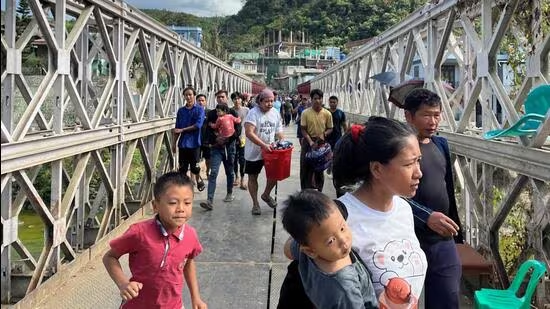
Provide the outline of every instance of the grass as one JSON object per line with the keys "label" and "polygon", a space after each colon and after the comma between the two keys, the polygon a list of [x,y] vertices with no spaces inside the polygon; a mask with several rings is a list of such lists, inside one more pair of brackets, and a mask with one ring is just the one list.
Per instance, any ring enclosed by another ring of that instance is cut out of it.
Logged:
{"label": "grass", "polygon": [[[30,210],[23,210],[19,215],[19,223],[18,234],[20,239],[35,259],[38,259],[42,250],[44,246],[44,225],[38,215],[34,211]],[[21,258],[14,249],[12,252],[12,258],[14,261]]]}

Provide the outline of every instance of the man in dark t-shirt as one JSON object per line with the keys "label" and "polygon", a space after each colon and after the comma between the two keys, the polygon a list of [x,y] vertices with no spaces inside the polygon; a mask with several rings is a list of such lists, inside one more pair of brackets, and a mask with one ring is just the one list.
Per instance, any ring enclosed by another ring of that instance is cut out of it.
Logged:
{"label": "man in dark t-shirt", "polygon": [[461,265],[456,247],[455,242],[463,242],[454,192],[453,178],[448,145],[446,139],[435,135],[440,121],[442,105],[438,95],[426,89],[416,89],[410,92],[405,99],[405,115],[407,122],[417,129],[422,157],[420,167],[423,175],[413,201],[427,207],[427,216],[425,224],[419,224],[415,219],[415,231],[428,262],[424,291],[426,308],[459,308]]}
{"label": "man in dark t-shirt", "polygon": [[[338,98],[335,96],[331,96],[329,99],[329,111],[331,112],[333,121],[333,130],[329,136],[327,136],[327,141],[330,145],[333,152],[334,151],[336,143],[347,130],[348,126],[345,114],[342,110],[337,108],[338,104]],[[344,193],[340,187],[337,187],[333,179],[333,184],[336,190],[337,196],[338,197],[344,194]],[[327,174],[331,175],[332,169],[332,165],[327,170]]]}
{"label": "man in dark t-shirt", "polygon": [[334,151],[335,144],[346,131],[347,131],[348,127],[345,114],[342,110],[337,108],[338,106],[338,98],[335,96],[331,96],[329,99],[329,111],[331,112],[333,121],[333,130],[327,138],[327,140],[331,146]]}

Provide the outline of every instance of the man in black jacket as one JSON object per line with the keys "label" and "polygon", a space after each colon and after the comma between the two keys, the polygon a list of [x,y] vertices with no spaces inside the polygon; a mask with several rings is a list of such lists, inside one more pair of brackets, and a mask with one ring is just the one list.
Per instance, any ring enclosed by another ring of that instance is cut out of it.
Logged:
{"label": "man in black jacket", "polygon": [[[227,179],[227,193],[224,202],[232,202],[234,199],[233,191],[234,173],[234,161],[236,149],[236,141],[238,136],[240,136],[242,128],[241,124],[235,124],[235,134],[227,140],[227,142],[223,145],[216,144],[216,139],[215,130],[209,126],[215,123],[218,117],[216,109],[214,109],[209,111],[206,117],[207,126],[205,133],[205,138],[211,146],[210,153],[210,171],[208,178],[207,201],[200,203],[201,207],[207,210],[213,210],[213,201],[216,188],[216,182],[221,163],[223,163]],[[219,90],[216,94],[216,98],[217,104],[228,106],[228,92],[225,90]],[[234,109],[230,108],[229,113],[238,118],[237,112]]]}
{"label": "man in black jacket", "polygon": [[422,158],[420,162],[420,167],[423,175],[418,188],[412,202],[426,206],[424,224],[418,224],[419,214],[415,211],[415,231],[428,262],[424,291],[426,308],[459,308],[461,269],[461,264],[456,247],[455,242],[463,243],[455,196],[449,149],[446,138],[436,136],[442,109],[441,100],[438,95],[426,89],[420,88],[412,91],[406,96],[404,104],[406,121],[417,130]]}

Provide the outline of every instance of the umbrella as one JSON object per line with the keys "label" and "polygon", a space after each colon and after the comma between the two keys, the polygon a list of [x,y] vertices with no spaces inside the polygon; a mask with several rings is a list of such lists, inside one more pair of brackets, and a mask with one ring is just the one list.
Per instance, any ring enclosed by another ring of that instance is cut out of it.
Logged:
{"label": "umbrella", "polygon": [[[406,97],[411,91],[415,89],[424,87],[424,79],[415,79],[413,80],[409,80],[402,83],[394,87],[390,87],[390,92],[388,100],[393,103],[400,108],[404,108],[404,102]],[[453,86],[447,83],[443,83],[444,89],[451,92],[454,91]]]}
{"label": "umbrella", "polygon": [[[396,86],[399,82],[399,74],[395,72],[391,71],[387,71],[372,76],[369,78],[371,78],[378,81],[383,84],[385,84],[389,86]],[[412,77],[408,75],[405,75],[405,80],[410,80]]]}

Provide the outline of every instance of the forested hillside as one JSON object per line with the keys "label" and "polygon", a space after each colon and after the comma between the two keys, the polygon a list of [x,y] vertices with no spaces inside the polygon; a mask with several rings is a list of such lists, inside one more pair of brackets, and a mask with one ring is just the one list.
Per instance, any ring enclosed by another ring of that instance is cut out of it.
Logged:
{"label": "forested hillside", "polygon": [[219,58],[226,59],[228,52],[245,51],[256,51],[264,42],[265,37],[267,32],[280,30],[284,32],[295,31],[302,31],[307,34],[308,41],[318,46],[333,46],[342,47],[346,42],[376,36],[395,24],[426,2],[418,0],[246,0],[242,9],[235,15],[224,17],[198,17],[183,13],[171,12],[164,10],[142,10],[148,14],[166,25],[178,25],[199,26],[203,28],[203,48]]}

